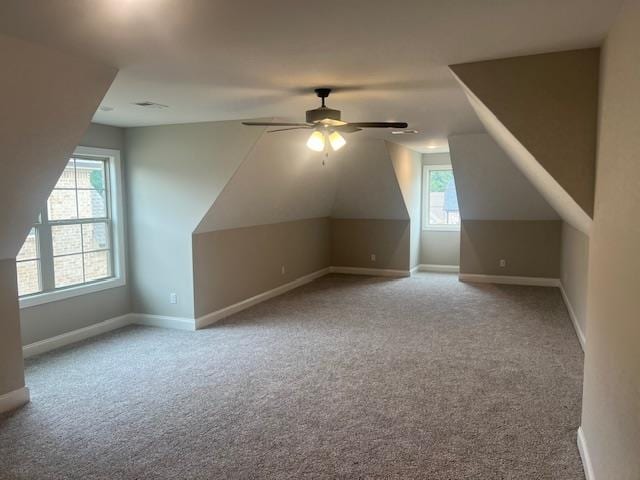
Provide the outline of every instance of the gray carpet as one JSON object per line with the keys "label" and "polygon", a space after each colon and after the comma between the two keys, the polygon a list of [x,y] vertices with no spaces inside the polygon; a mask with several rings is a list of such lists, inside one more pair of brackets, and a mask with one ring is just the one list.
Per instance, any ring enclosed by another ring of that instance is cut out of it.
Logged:
{"label": "gray carpet", "polygon": [[196,333],[144,327],[129,327],[27,361],[27,379],[33,402],[16,413],[0,417],[0,478],[5,479],[186,479],[275,478],[584,479],[575,440],[580,418],[582,354],[558,289],[508,286],[475,286],[458,282],[453,274],[420,274],[403,280],[331,275],[236,315],[213,327]]}

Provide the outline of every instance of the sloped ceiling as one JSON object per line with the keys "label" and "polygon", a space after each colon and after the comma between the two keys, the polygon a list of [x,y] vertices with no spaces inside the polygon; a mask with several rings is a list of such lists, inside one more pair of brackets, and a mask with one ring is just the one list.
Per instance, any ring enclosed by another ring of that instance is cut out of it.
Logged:
{"label": "sloped ceiling", "polygon": [[[146,223],[161,226],[167,235],[180,235],[186,239],[196,229],[245,160],[261,137],[263,128],[249,128],[236,121],[230,121],[133,128],[126,130],[127,171],[130,185],[136,185],[135,189],[130,188],[129,195],[130,222],[142,225]],[[158,212],[159,218],[153,218],[150,212]]]}
{"label": "sloped ceiling", "polygon": [[356,134],[347,138],[348,144],[338,152],[330,152],[328,157],[321,153],[311,151],[305,146],[309,131],[277,133],[263,133],[200,222],[194,233],[199,233],[218,230],[320,217],[371,219],[405,219],[409,218],[385,141]]}
{"label": "sloped ceiling", "polygon": [[[134,274],[130,283],[135,311],[176,316],[193,316],[193,303],[186,299],[193,298],[193,282],[191,242],[193,232],[260,136],[262,129],[246,127],[235,121],[134,128],[125,131],[125,161],[127,192],[130,267]],[[166,297],[167,292],[174,292],[183,300],[175,304],[167,304]]]}
{"label": "sloped ceiling", "polygon": [[[323,154],[309,150],[306,146],[306,141],[309,135],[309,131],[292,132],[263,133],[250,152],[226,185],[196,229],[195,233],[319,217],[329,217],[333,205],[336,186],[335,177],[336,165],[332,158],[323,165]],[[243,127],[248,129],[257,127]]]}
{"label": "sloped ceiling", "polygon": [[410,266],[413,267],[420,263],[421,228],[422,178],[422,154],[395,143],[390,142],[386,142],[387,149],[389,153],[396,176],[404,201],[407,212],[410,218]]}
{"label": "sloped ceiling", "polygon": [[461,84],[472,106],[485,127],[546,199],[565,220],[581,230],[588,232],[593,211],[595,174],[599,63],[599,49],[581,50],[520,57],[451,66],[452,70]]}
{"label": "sloped ceiling", "polygon": [[[3,0],[0,4],[0,31],[82,53],[117,65],[121,71],[104,102],[115,110],[98,112],[94,121],[120,126],[138,126],[277,116],[302,119],[304,110],[316,105],[312,88],[320,86],[343,87],[332,96],[329,104],[342,109],[345,117],[353,121],[403,119],[421,133],[399,139],[383,131],[375,134],[420,150],[432,143],[444,146],[450,134],[476,132],[483,130],[446,66],[450,64],[510,56],[597,46],[601,43],[619,7],[621,0],[406,0],[398,3],[387,0],[325,0],[320,4],[291,0],[240,2],[231,0]],[[169,105],[168,110],[148,110],[132,104],[145,99]]]}
{"label": "sloped ceiling", "polygon": [[335,199],[331,213],[333,218],[410,219],[398,182],[389,153],[384,140],[354,134],[348,137],[349,144],[341,150],[332,154],[328,161],[335,162],[337,170],[337,185]]}
{"label": "sloped ceiling", "polygon": [[552,220],[559,219],[558,215],[526,177],[516,166],[490,135],[486,134],[455,135],[449,138],[450,156],[454,172],[461,214],[463,220]]}
{"label": "sloped ceiling", "polygon": [[411,218],[419,222],[420,215],[421,195],[421,154],[396,143],[390,142],[386,142],[387,150],[389,154],[404,201],[406,209]]}
{"label": "sloped ceiling", "polygon": [[62,53],[49,48],[6,36],[0,36],[0,55],[2,71],[0,78],[0,91],[3,114],[0,119],[0,158],[2,162],[2,173],[0,180],[0,259],[15,258],[32,224],[72,153],[89,124],[94,113],[117,73],[116,69]]}

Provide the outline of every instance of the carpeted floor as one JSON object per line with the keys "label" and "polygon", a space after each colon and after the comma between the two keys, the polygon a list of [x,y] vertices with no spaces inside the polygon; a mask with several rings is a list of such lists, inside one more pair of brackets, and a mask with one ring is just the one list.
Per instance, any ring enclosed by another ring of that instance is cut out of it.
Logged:
{"label": "carpeted floor", "polygon": [[33,403],[13,414],[0,417],[0,479],[190,479],[275,478],[584,479],[575,439],[579,424],[583,356],[558,289],[462,284],[451,274],[419,274],[403,280],[331,275],[236,315],[211,328],[196,332],[137,327],[123,329],[27,361],[27,380]]}

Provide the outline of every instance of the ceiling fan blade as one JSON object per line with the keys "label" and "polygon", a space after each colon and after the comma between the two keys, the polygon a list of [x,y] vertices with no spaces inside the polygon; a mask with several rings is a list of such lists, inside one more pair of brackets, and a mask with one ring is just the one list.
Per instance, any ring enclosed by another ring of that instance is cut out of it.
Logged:
{"label": "ceiling fan blade", "polygon": [[242,121],[243,125],[254,126],[271,126],[292,127],[309,127],[310,125],[306,123],[296,122],[243,122]]}
{"label": "ceiling fan blade", "polygon": [[362,128],[398,128],[403,129],[408,127],[408,124],[405,122],[355,122],[351,123],[350,121],[349,125]]}
{"label": "ceiling fan blade", "polygon": [[307,126],[296,126],[298,127],[293,127],[281,128],[267,131],[267,133],[271,133],[285,131],[303,129],[310,129],[313,127]]}
{"label": "ceiling fan blade", "polygon": [[362,129],[362,128],[357,127],[352,124],[346,124],[340,126],[332,127],[333,130],[343,133],[352,133],[363,130]]}

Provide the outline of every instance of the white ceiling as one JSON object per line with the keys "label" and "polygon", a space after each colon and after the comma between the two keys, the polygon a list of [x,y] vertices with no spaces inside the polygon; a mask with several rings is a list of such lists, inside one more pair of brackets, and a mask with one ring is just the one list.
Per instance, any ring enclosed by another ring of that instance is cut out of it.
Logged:
{"label": "white ceiling", "polygon": [[[95,122],[121,126],[132,126],[248,118],[275,117],[303,121],[304,111],[317,105],[312,89],[319,86],[343,87],[330,96],[328,105],[342,110],[344,118],[351,121],[408,121],[419,135],[395,136],[383,131],[373,134],[428,153],[428,146],[444,148],[449,134],[484,131],[482,126],[446,66],[450,64],[524,54],[595,46],[600,44],[619,7],[620,0],[409,0],[403,2],[368,0],[308,2],[299,0],[250,1],[190,0],[3,0],[0,5],[0,32],[46,43],[94,58],[121,68],[102,104],[115,109],[96,113]],[[146,110],[131,103],[146,100],[168,105],[167,110]]]}

